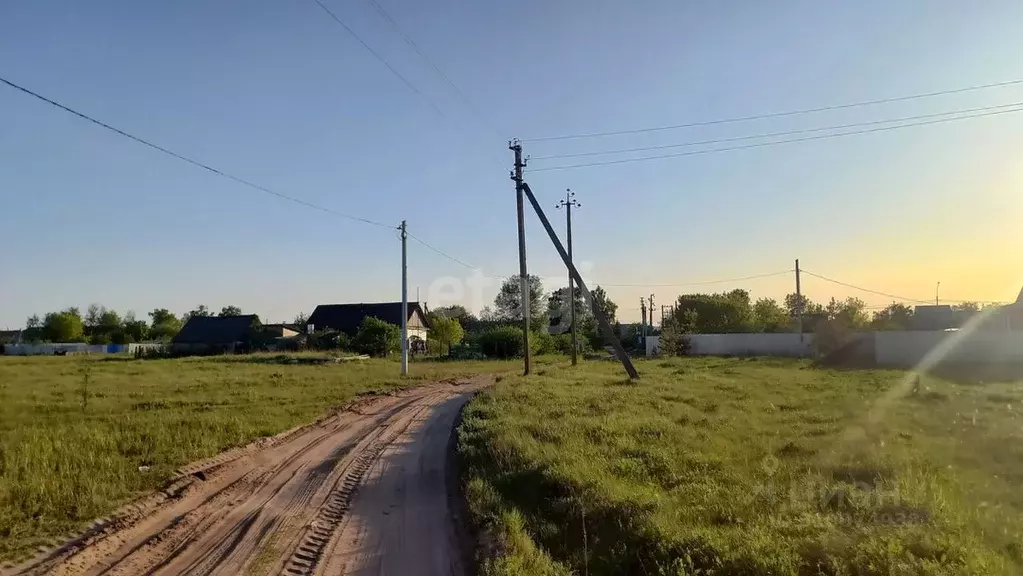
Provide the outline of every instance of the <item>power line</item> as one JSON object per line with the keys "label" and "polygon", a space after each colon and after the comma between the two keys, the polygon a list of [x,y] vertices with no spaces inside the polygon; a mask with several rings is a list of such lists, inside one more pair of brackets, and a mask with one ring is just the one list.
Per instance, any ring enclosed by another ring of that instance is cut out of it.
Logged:
{"label": "power line", "polygon": [[405,84],[406,86],[427,103],[439,114],[443,117],[446,117],[442,110],[428,98],[405,77],[400,73],[366,42],[350,27],[346,24],[320,0],[312,0],[338,24],[343,28],[380,62],[395,76]]}
{"label": "power line", "polygon": [[707,285],[718,284],[731,283],[790,274],[795,271],[791,269],[782,271],[743,277],[715,280],[693,282],[674,284],[624,284],[594,283],[602,286],[613,287],[681,287]]}
{"label": "power line", "polygon": [[1023,79],[1016,79],[1007,81],[939,91],[873,100],[804,109],[747,116],[702,121],[673,125],[650,127],[613,131],[542,137],[520,139],[524,142],[533,142],[601,137],[670,130],[693,127],[724,124],[791,116],[860,107],[941,96],[1013,85],[1023,84]]}
{"label": "power line", "polygon": [[465,262],[437,248],[411,233],[407,233],[408,237],[434,252],[462,266],[478,272],[484,276],[499,279],[506,279],[506,277],[496,276],[487,273],[481,269]]}
{"label": "power line", "polygon": [[743,150],[784,144],[841,137],[887,131],[984,117],[1023,111],[1023,107],[1011,109],[913,123],[831,134],[826,134],[728,147],[684,152],[635,158],[621,159],[570,165],[537,168],[529,171],[536,172],[573,169],[653,160]]}
{"label": "power line", "polygon": [[928,114],[828,126],[740,136],[707,140],[634,148],[538,156],[530,156],[532,161],[617,154],[648,151],[695,146],[756,139],[776,137],[843,129],[924,119],[1017,107],[1022,106],[1023,102],[1012,103]]}
{"label": "power line", "polygon": [[929,304],[932,301],[904,297],[883,292],[873,290],[846,283],[802,269],[801,272],[809,275],[835,284],[862,291],[864,292],[910,302]]}
{"label": "power line", "polygon": [[395,30],[420,58],[430,65],[434,71],[458,96],[470,111],[500,139],[504,139],[494,123],[489,120],[481,111],[449,77],[442,71],[440,67],[419,48],[417,44],[382,6],[375,0],[368,0],[376,10]]}
{"label": "power line", "polygon": [[254,189],[294,203],[352,220],[376,226],[391,228],[391,225],[340,212],[293,197],[230,174],[151,142],[89,116],[1,77],[1,82],[15,89],[103,128],[160,152],[238,183]]}

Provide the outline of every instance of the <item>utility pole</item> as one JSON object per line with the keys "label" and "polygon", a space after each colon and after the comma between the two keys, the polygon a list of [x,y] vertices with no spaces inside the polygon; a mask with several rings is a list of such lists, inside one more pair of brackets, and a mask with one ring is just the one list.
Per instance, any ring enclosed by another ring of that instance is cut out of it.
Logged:
{"label": "utility pole", "polygon": [[520,290],[520,307],[523,317],[523,337],[524,375],[529,375],[531,370],[531,356],[529,343],[530,325],[530,302],[529,281],[526,260],[526,249],[524,219],[524,200],[522,171],[525,166],[522,156],[522,145],[517,139],[509,143],[509,147],[514,153],[514,169],[511,178],[516,184],[517,220],[519,256]]}
{"label": "utility pole", "polygon": [[642,297],[640,298],[641,304],[641,315],[642,313],[641,322],[641,344],[645,349],[645,345],[647,333],[647,315],[646,300]]}
{"label": "utility pole", "polygon": [[405,220],[402,220],[400,227],[400,232],[402,244],[402,301],[401,310],[402,314],[401,323],[401,373],[403,376],[408,374],[408,330],[407,324],[408,320],[408,302],[407,279],[407,225]]}
{"label": "utility pole", "polygon": [[617,357],[632,380],[638,379],[639,375],[628,354],[619,340],[604,311],[594,302],[592,294],[587,287],[584,280],[571,260],[548,219],[528,184],[522,181],[521,187],[524,194],[530,203],[556,250],[580,289],[583,297],[590,305],[594,316],[606,341],[610,343]]}
{"label": "utility pole", "polygon": [[799,259],[795,259],[795,276],[796,284],[797,306],[798,328],[800,336],[800,343],[803,343],[803,301],[801,293],[801,284]]}
{"label": "utility pole", "polygon": [[654,294],[650,294],[648,302],[649,318],[650,329],[651,328],[650,332],[653,333],[654,325],[654,319],[653,315],[654,307]]}
{"label": "utility pole", "polygon": [[935,302],[935,306],[939,305],[939,299],[940,281],[938,281],[936,286],[936,290],[935,295],[936,293]]}
{"label": "utility pole", "polygon": [[[575,199],[575,193],[567,188],[565,200],[560,201],[555,207],[559,209],[563,207],[566,209],[567,225],[567,250],[569,259],[574,262],[573,257],[572,222],[572,207],[582,207]],[[570,328],[571,328],[572,351],[571,355],[572,365],[577,365],[577,357],[578,345],[576,323],[575,294],[574,280],[569,273]]]}

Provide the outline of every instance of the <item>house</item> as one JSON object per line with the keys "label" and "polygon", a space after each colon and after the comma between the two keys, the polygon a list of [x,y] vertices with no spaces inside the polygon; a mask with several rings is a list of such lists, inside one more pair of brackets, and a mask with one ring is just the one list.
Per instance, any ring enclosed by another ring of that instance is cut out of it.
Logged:
{"label": "house", "polygon": [[276,338],[289,338],[297,336],[305,331],[305,327],[300,327],[289,324],[263,324],[263,330],[268,336]]}
{"label": "house", "polygon": [[956,313],[950,305],[915,305],[912,321],[912,329],[917,330],[932,331],[943,330],[959,327],[962,323],[961,315]]}
{"label": "house", "polygon": [[23,335],[22,330],[0,330],[0,346],[7,344],[17,344],[21,343]]}
{"label": "house", "polygon": [[[364,318],[373,317],[398,326],[402,323],[402,302],[385,302],[382,303],[334,304],[317,306],[306,322],[317,331],[327,329],[343,332],[351,336],[356,334]],[[426,341],[428,332],[426,318],[422,308],[418,302],[408,302],[407,307],[408,312],[407,327],[409,339],[418,338]]]}
{"label": "house", "polygon": [[262,331],[258,315],[241,315],[224,317],[204,316],[192,316],[171,341],[171,349],[176,352],[209,353],[223,353],[244,352],[251,349],[254,341]]}

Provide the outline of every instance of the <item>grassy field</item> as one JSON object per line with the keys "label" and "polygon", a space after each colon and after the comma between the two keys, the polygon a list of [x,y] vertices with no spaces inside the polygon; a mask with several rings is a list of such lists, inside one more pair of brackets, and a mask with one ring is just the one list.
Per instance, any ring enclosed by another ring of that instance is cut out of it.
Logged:
{"label": "grassy field", "polygon": [[285,365],[273,361],[275,357],[257,355],[167,360],[140,360],[94,357],[0,357],[0,561],[21,559],[41,545],[117,508],[139,494],[157,488],[181,465],[315,419],[363,392],[389,390],[434,379],[514,368],[512,364],[491,362],[419,363],[412,366],[413,379],[399,380],[397,362],[377,360],[323,366]]}
{"label": "grassy field", "polygon": [[484,574],[691,575],[1006,575],[1023,573],[1023,384],[1003,383],[968,384],[923,377],[918,388],[905,372],[821,369],[796,361],[753,359],[685,359],[639,362],[642,379],[634,384],[624,379],[619,365],[603,362],[543,367],[532,377],[511,376],[475,399],[466,410],[459,440],[471,516],[483,535]]}

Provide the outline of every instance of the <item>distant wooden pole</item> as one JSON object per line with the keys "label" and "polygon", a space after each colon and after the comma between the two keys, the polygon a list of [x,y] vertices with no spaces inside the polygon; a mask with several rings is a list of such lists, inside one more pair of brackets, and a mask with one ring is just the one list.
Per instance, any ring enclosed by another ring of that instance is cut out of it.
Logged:
{"label": "distant wooden pole", "polygon": [[801,289],[800,268],[799,259],[795,259],[795,276],[796,284],[797,306],[798,328],[800,336],[800,342],[803,343],[803,301],[801,293]]}

